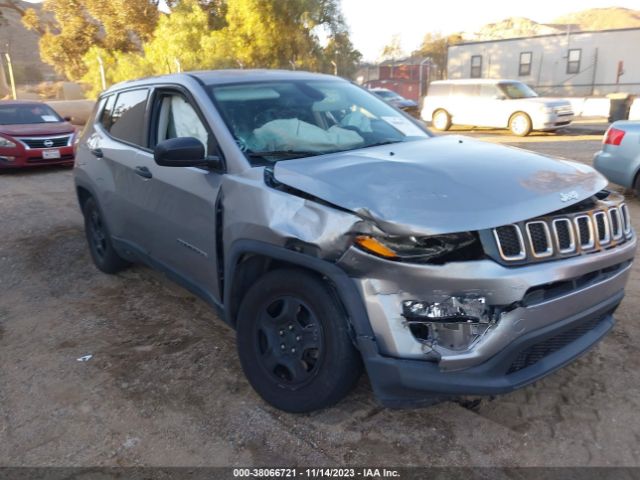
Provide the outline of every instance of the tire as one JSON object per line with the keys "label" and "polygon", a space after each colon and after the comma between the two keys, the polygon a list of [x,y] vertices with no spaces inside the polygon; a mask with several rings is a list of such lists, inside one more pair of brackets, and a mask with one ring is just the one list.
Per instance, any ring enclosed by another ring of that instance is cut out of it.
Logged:
{"label": "tire", "polygon": [[450,114],[446,110],[442,109],[438,109],[433,113],[432,120],[432,125],[434,129],[441,131],[445,131],[449,130],[452,124]]}
{"label": "tire", "polygon": [[90,197],[85,202],[83,206],[83,211],[85,223],[85,233],[92,259],[97,268],[103,272],[109,274],[115,274],[131,264],[120,257],[114,249],[112,244],[110,235],[106,225],[103,220],[102,215],[94,199]]}
{"label": "tire", "polygon": [[517,136],[524,137],[530,134],[532,130],[532,123],[530,117],[526,113],[518,112],[511,116],[509,123],[509,128],[512,133]]}
{"label": "tire", "polygon": [[640,172],[637,172],[633,184],[633,190],[636,196],[639,197],[640,197]]}
{"label": "tire", "polygon": [[362,361],[350,338],[347,318],[325,282],[307,272],[295,269],[278,269],[266,274],[253,284],[244,297],[239,308],[237,327],[237,347],[242,368],[248,380],[257,393],[267,402],[278,409],[293,413],[309,412],[334,405],[352,389],[362,372]]}

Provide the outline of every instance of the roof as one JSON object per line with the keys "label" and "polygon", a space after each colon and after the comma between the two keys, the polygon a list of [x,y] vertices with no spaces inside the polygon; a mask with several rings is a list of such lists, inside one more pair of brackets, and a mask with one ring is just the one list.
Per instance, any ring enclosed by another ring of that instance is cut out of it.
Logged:
{"label": "roof", "polygon": [[515,79],[498,79],[476,78],[471,79],[461,79],[443,80],[435,81],[431,82],[431,85],[444,84],[495,84],[501,82],[517,82],[524,83],[519,80]]}
{"label": "roof", "polygon": [[[525,37],[516,37],[512,38],[496,39],[472,41],[458,43],[448,46],[449,49],[463,46],[480,44],[504,42],[526,40],[542,38],[559,37],[567,37],[567,32],[559,32],[555,33],[529,36]],[[636,31],[640,32],[640,27],[632,27],[628,28],[599,30],[577,31],[571,31],[568,33],[572,36],[586,34],[596,34],[618,32]]]}
{"label": "roof", "polygon": [[0,105],[46,105],[46,103],[38,100],[0,100]]}
{"label": "roof", "polygon": [[220,69],[222,70],[194,71],[159,76],[145,77],[140,79],[122,82],[112,86],[102,94],[126,87],[140,86],[163,82],[172,83],[182,83],[191,79],[195,79],[199,82],[206,85],[215,85],[256,82],[263,81],[296,80],[325,80],[346,81],[340,77],[324,74],[302,71],[259,69]]}

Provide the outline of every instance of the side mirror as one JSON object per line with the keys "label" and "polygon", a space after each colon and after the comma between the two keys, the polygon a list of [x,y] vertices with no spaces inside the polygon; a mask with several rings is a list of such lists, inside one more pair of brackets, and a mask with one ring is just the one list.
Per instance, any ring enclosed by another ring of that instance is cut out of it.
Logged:
{"label": "side mirror", "polygon": [[73,121],[73,117],[71,116],[67,116],[63,117],[63,120],[67,122],[71,122]]}
{"label": "side mirror", "polygon": [[506,100],[506,96],[502,94],[499,94],[495,96],[495,99],[500,100]]}
{"label": "side mirror", "polygon": [[205,148],[201,141],[193,137],[180,137],[166,140],[158,143],[154,150],[154,160],[159,166],[176,167],[200,166],[209,162],[205,157]]}

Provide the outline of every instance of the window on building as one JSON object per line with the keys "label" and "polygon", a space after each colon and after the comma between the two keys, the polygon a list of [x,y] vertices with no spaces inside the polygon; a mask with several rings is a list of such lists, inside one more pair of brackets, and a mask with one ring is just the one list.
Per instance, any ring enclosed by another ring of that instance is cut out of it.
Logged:
{"label": "window on building", "polygon": [[531,73],[532,56],[532,52],[521,52],[520,55],[519,72],[519,76],[529,76]]}
{"label": "window on building", "polygon": [[482,74],[482,56],[480,55],[473,55],[471,58],[471,66],[470,77],[473,78],[481,78]]}
{"label": "window on building", "polygon": [[578,74],[580,71],[581,53],[581,49],[571,49],[568,51],[567,62],[567,74]]}

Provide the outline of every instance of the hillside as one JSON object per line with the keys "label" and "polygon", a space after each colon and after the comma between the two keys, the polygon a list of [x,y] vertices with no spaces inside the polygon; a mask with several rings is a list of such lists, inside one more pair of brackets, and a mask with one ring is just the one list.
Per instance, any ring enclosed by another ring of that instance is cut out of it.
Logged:
{"label": "hillside", "polygon": [[635,27],[640,27],[640,10],[634,10],[618,7],[613,7],[609,8],[598,8],[590,9],[557,18],[553,23],[562,24],[571,24],[575,25],[581,30],[596,30],[615,29]]}
{"label": "hillside", "polygon": [[586,31],[640,27],[640,10],[635,10],[619,7],[612,7],[608,8],[594,8],[562,16],[549,23],[540,23],[524,17],[511,17],[498,22],[485,25],[475,32],[462,34],[465,39],[486,40],[522,37],[566,32],[569,28],[572,31]]}
{"label": "hillside", "polygon": [[[40,58],[38,44],[39,36],[34,32],[27,30],[22,24],[19,14],[10,9],[3,9],[3,14],[5,21],[0,24],[0,45],[3,52],[8,50],[11,55],[17,82],[19,82],[28,76],[32,81],[38,81],[46,78],[50,78],[55,74],[50,66],[43,63]],[[24,8],[33,8],[37,10],[41,8],[41,4],[35,3],[19,2],[20,6]]]}

